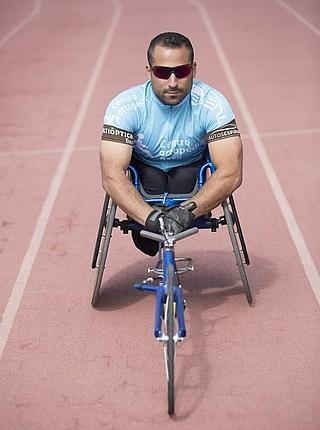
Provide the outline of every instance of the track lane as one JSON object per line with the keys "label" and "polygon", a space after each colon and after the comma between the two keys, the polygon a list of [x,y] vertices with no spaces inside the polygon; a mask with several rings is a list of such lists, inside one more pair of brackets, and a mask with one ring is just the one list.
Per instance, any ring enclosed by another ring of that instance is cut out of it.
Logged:
{"label": "track lane", "polygon": [[281,0],[274,0],[277,4],[309,30],[317,37],[320,37],[320,7],[318,3],[310,1],[306,1],[301,4],[301,2],[294,1],[288,2]]}
{"label": "track lane", "polygon": [[[246,58],[238,57],[238,61],[242,62],[240,77],[238,82],[228,62],[228,53],[225,59],[224,48],[220,44],[219,40],[215,41],[215,36],[212,32],[211,37],[218,51],[221,51],[221,61],[225,63],[224,67],[233,91],[237,97],[237,102],[241,103],[241,113],[245,114],[245,122],[250,128],[253,134],[252,141],[258,154],[282,213],[286,221],[292,239],[295,243],[296,247],[312,288],[319,303],[320,300],[320,277],[305,240],[301,232],[299,224],[295,218],[294,212],[286,196],[286,191],[278,181],[277,174],[272,165],[272,158],[268,154],[268,146],[265,146],[259,136],[256,124],[263,123],[265,119],[274,120],[274,115],[264,115],[264,110],[279,112],[279,108],[283,109],[278,117],[282,121],[288,118],[288,124],[292,122],[316,125],[320,107],[318,93],[313,84],[315,82],[320,63],[314,61],[310,52],[303,49],[306,43],[311,44],[311,52],[320,51],[312,36],[302,28],[297,30],[295,45],[291,45],[286,28],[286,22],[283,22],[284,30],[280,33],[282,26],[277,33],[271,33],[269,42],[273,47],[277,46],[277,50],[273,49],[273,58],[282,73],[274,73],[270,64],[263,64],[265,57],[261,55],[261,48],[267,52],[264,27],[255,28],[257,44],[250,51],[250,59],[255,65],[255,72],[256,82],[248,87],[244,84],[250,75],[248,72],[251,68],[251,64],[247,65]],[[239,27],[239,33],[245,38],[245,9],[240,9],[236,11],[230,10],[227,16],[217,21],[223,35],[223,19],[234,21]],[[262,11],[265,15],[267,24],[271,25],[272,17],[276,15],[274,4],[264,4],[261,12],[259,5],[255,4],[251,11],[251,19],[256,22]],[[295,50],[297,46],[302,50],[300,67],[291,68]],[[313,172],[312,179],[314,186],[319,182],[319,177],[315,163],[313,169],[308,166],[308,171]],[[252,103],[256,120],[252,117],[249,106],[251,106],[251,92],[256,87],[260,94],[252,99]],[[248,105],[239,88],[243,86],[249,89]],[[205,18],[209,32],[214,30],[209,19]],[[227,42],[227,50],[230,49],[230,59],[233,55],[233,46]],[[292,93],[299,102],[292,108]],[[316,211],[316,201],[310,203],[309,209]],[[287,174],[292,181],[293,173],[286,169]],[[301,77],[307,75],[309,79],[305,80]],[[246,44],[241,45],[244,53]],[[303,217],[300,223],[304,226]],[[203,16],[208,17],[205,10]],[[311,162],[312,154],[308,158]],[[291,79],[286,79],[289,74]],[[285,114],[290,111],[290,116]],[[282,106],[278,106],[281,102]]]}
{"label": "track lane", "polygon": [[[70,131],[60,159],[51,181],[49,190],[45,197],[33,232],[12,290],[2,316],[0,328],[0,356],[3,351],[18,309],[35,259],[54,204],[55,200],[57,194],[67,167],[81,127],[82,123],[90,102],[91,96],[97,81],[103,61],[110,44],[113,32],[119,17],[119,8],[115,7],[116,11],[115,15],[110,27],[104,37],[102,46],[98,52],[98,56],[93,69],[91,73],[76,116]],[[52,34],[48,33],[53,41]]]}
{"label": "track lane", "polygon": [[0,14],[2,18],[1,20],[0,41],[0,49],[26,26],[34,19],[39,12],[41,7],[41,0],[33,0],[25,2],[17,1],[13,2],[3,1],[0,7],[1,7]]}

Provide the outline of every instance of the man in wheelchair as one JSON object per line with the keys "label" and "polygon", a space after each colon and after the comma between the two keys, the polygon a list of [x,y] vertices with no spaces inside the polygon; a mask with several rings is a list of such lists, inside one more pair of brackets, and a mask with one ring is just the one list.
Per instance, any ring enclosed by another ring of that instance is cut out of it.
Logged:
{"label": "man in wheelchair", "polygon": [[[105,114],[100,155],[103,187],[106,192],[125,213],[148,230],[158,232],[160,228],[160,218],[162,218],[166,229],[176,234],[190,227],[194,218],[206,214],[226,200],[242,182],[242,143],[232,110],[227,100],[220,92],[201,81],[195,80],[196,66],[192,44],[188,38],[178,33],[168,32],[157,35],[150,43],[147,53],[148,63],[146,70],[148,77],[147,82],[124,91],[114,98],[108,106]],[[138,172],[141,184],[146,193],[153,195],[160,195],[165,193],[178,195],[185,194],[189,196],[185,202],[170,208],[152,207],[146,202],[141,194],[134,186],[127,174],[127,170],[130,162]],[[206,152],[210,155],[216,170],[206,181],[201,189],[195,189],[199,168],[203,163]],[[132,231],[133,239],[136,246],[148,255],[157,255],[158,243],[141,237],[137,231]]]}

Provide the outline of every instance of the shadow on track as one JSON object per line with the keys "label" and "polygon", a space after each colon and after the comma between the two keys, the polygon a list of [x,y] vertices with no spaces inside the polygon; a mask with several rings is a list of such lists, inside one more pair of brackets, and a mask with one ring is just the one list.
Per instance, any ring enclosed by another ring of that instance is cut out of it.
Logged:
{"label": "shadow on track", "polygon": [[[183,421],[193,414],[201,404],[211,384],[213,370],[215,366],[214,357],[209,356],[207,347],[208,337],[214,336],[216,324],[227,317],[206,318],[204,315],[206,311],[213,311],[230,299],[240,296],[242,302],[235,305],[243,311],[250,310],[242,287],[239,273],[232,252],[220,251],[197,251],[192,254],[196,271],[182,276],[181,280],[184,290],[184,295],[188,302],[187,313],[187,331],[186,348],[178,349],[178,362],[176,386],[176,396],[179,403],[178,414],[171,418],[175,421]],[[134,283],[138,282],[147,277],[147,269],[155,262],[149,258],[137,261],[118,271],[110,276],[106,275],[101,288],[99,301],[96,310],[101,311],[110,311],[125,308],[142,300],[147,296],[133,288]],[[249,282],[257,307],[259,304],[259,290],[273,286],[277,276],[276,262],[250,254],[251,265],[246,267]],[[151,325],[152,319],[145,322]],[[186,252],[189,256],[193,253]]]}
{"label": "shadow on track", "polygon": [[[207,349],[208,338],[214,335],[216,324],[222,320],[228,318],[227,316],[213,318],[205,317],[206,311],[212,312],[234,296],[241,295],[243,303],[235,304],[245,312],[250,311],[242,286],[237,268],[232,253],[215,251],[211,252],[196,252],[193,257],[195,265],[195,272],[187,275],[183,281],[185,296],[188,303],[188,318],[187,325],[189,348],[178,350],[178,357],[179,369],[177,373],[176,392],[180,412],[173,419],[177,421],[183,421],[195,412],[205,397],[211,383],[214,364],[214,357],[209,356]],[[253,295],[259,296],[259,291],[272,285],[277,277],[276,263],[251,255],[252,264],[246,270]],[[259,301],[255,300],[258,307]]]}
{"label": "shadow on track", "polygon": [[125,308],[135,303],[144,299],[145,295],[138,291],[132,286],[136,283],[139,282],[148,277],[147,272],[147,268],[153,266],[153,261],[149,258],[137,261],[134,263],[129,265],[113,274],[110,278],[108,275],[108,268],[106,268],[103,281],[101,286],[98,304],[96,305],[95,309],[101,311],[111,311]]}

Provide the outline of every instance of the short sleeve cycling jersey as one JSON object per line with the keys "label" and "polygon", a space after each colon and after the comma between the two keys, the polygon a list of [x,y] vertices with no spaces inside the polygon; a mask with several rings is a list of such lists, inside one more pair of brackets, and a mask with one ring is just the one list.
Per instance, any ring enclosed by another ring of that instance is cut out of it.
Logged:
{"label": "short sleeve cycling jersey", "polygon": [[201,81],[194,81],[191,91],[178,105],[169,105],[163,104],[153,91],[151,81],[147,82],[141,85],[133,87],[121,93],[111,101],[105,113],[102,139],[132,145],[135,157],[146,164],[156,167],[164,171],[168,171],[172,168],[189,164],[201,159],[208,142],[234,136],[239,135],[232,110],[226,98],[219,92]]}

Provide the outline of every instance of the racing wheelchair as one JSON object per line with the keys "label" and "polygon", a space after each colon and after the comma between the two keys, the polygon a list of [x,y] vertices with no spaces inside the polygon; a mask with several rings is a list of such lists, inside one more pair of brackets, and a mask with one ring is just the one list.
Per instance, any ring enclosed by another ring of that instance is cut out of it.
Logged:
{"label": "racing wheelchair", "polygon": [[[163,343],[167,381],[168,412],[171,416],[174,412],[174,367],[177,343],[183,340],[186,336],[186,329],[184,316],[185,302],[179,277],[183,273],[193,270],[192,258],[185,257],[176,258],[174,246],[177,241],[197,233],[201,229],[207,229],[215,233],[221,225],[227,227],[247,302],[251,304],[253,300],[244,265],[250,265],[249,258],[234,199],[231,194],[222,204],[223,214],[218,218],[212,217],[211,213],[194,220],[190,229],[174,235],[166,231],[162,222],[160,235],[144,230],[143,226],[130,219],[121,220],[116,217],[117,206],[110,196],[106,194],[101,215],[91,268],[96,269],[95,283],[91,303],[93,307],[97,306],[104,271],[112,235],[112,230],[117,227],[124,233],[134,230],[139,231],[142,236],[159,242],[158,260],[154,269],[147,269],[153,276],[146,279],[134,285],[136,289],[155,293],[156,297],[154,328],[154,334],[157,340]],[[208,175],[214,173],[215,169],[214,164],[207,159],[199,169],[197,182],[192,193],[181,195],[172,195],[165,193],[161,195],[150,195],[142,188],[137,170],[133,165],[129,165],[128,173],[135,187],[147,202],[152,205],[168,207],[182,203],[194,195],[203,185]]]}

